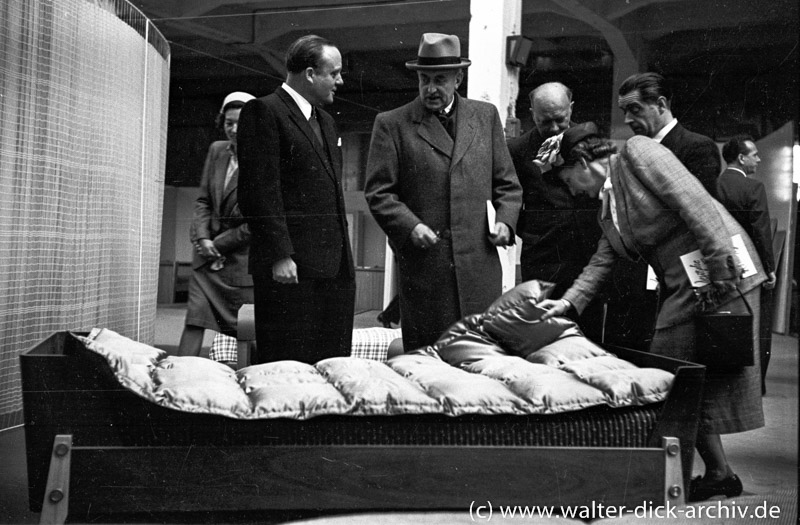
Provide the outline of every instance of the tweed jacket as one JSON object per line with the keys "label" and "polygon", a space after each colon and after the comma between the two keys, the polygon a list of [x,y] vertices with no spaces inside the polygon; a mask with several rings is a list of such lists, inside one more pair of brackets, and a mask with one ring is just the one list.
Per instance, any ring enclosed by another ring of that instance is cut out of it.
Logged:
{"label": "tweed jacket", "polygon": [[238,132],[240,176],[240,206],[253,235],[250,253],[250,273],[271,279],[273,262],[291,256],[298,268],[298,279],[334,278],[338,273],[343,256],[351,277],[354,273],[341,180],[342,159],[333,118],[325,111],[317,109],[318,119],[326,144],[321,145],[297,104],[283,88],[279,87],[274,93],[248,102],[241,111]]}
{"label": "tweed jacket", "polygon": [[[216,248],[225,258],[224,266],[218,273],[221,280],[232,286],[253,286],[252,278],[248,272],[248,250],[250,239],[250,231],[242,216],[237,202],[238,186],[238,170],[234,172],[229,184],[225,187],[225,179],[228,165],[231,155],[228,148],[230,141],[225,140],[212,143],[208,151],[203,170],[198,196],[196,200],[190,234],[193,243],[201,239],[212,240]],[[193,256],[192,267],[196,270],[210,262],[195,252]]]}
{"label": "tweed jacket", "polygon": [[[615,228],[610,213],[601,213],[602,236],[597,251],[574,285],[562,296],[580,312],[594,295],[600,284],[610,273],[614,260],[618,257],[642,258],[654,269],[660,284],[661,305],[656,323],[656,330],[689,321],[697,311],[697,301],[680,259],[681,255],[700,249],[712,280],[732,278],[735,258],[731,236],[741,234],[756,267],[756,274],[741,281],[739,288],[744,294],[767,279],[750,238],[739,224],[720,203],[711,197],[670,151],[645,136],[635,136],[627,141],[622,151],[609,159],[609,174],[613,188],[620,231]],[[721,300],[723,304],[738,296],[734,292]]]}
{"label": "tweed jacket", "polygon": [[763,265],[767,273],[774,271],[775,267],[772,244],[772,238],[771,223],[765,187],[763,183],[755,179],[749,178],[742,173],[732,169],[726,169],[717,180],[718,196],[719,200],[742,226],[748,234],[753,242]]}
{"label": "tweed jacket", "polygon": [[662,139],[661,144],[674,153],[676,157],[680,160],[689,172],[695,175],[709,194],[716,198],[717,194],[716,180],[721,170],[721,163],[719,150],[715,142],[708,137],[688,130],[679,123]]}
{"label": "tweed jacket", "polygon": [[[401,291],[401,307],[405,338],[406,320],[410,318],[409,304],[427,300],[432,293],[438,294],[448,311],[443,317],[453,322],[468,314],[481,312],[502,293],[502,271],[496,248],[488,239],[487,200],[492,202],[496,210],[496,220],[509,226],[513,238],[521,205],[521,188],[508,152],[502,126],[496,108],[489,103],[462,98],[456,94],[456,128],[455,141],[450,137],[434,115],[427,111],[419,98],[403,106],[376,116],[368,161],[365,195],[373,216],[386,234],[399,262],[401,283],[406,291]],[[409,240],[410,233],[421,221],[445,238],[443,245],[428,251],[417,249]],[[456,281],[447,284],[442,280],[454,272]],[[425,314],[421,311],[419,323],[425,323]]]}

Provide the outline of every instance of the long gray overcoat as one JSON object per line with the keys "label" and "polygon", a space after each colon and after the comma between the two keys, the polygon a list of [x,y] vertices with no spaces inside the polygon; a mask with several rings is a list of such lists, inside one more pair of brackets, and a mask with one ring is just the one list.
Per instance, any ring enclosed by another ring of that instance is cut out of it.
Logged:
{"label": "long gray overcoat", "polygon": [[[386,234],[399,262],[401,323],[405,350],[409,350],[433,343],[444,330],[463,316],[483,311],[502,291],[502,271],[496,248],[488,239],[487,201],[491,201],[496,209],[496,220],[509,226],[513,236],[521,205],[521,188],[507,148],[502,126],[496,108],[488,103],[461,98],[456,93],[456,137],[452,140],[435,116],[426,110],[419,98],[406,105],[378,115],[374,124],[368,160],[365,193],[371,212]],[[420,221],[439,233],[440,242],[426,250],[415,247],[409,240],[410,233]]]}

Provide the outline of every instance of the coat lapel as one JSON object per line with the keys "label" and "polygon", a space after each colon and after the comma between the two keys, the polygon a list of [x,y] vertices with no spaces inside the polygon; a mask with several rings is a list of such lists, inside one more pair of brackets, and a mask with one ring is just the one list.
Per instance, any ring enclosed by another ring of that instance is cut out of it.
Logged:
{"label": "coat lapel", "polygon": [[237,168],[232,175],[229,183],[224,187],[222,201],[220,201],[224,204],[220,208],[225,208],[225,202],[238,187],[238,176],[239,170]]}
{"label": "coat lapel", "polygon": [[636,260],[638,255],[631,225],[631,218],[628,212],[629,208],[626,198],[631,190],[627,185],[627,179],[620,173],[627,169],[619,155],[608,163],[612,187],[614,188],[615,205],[619,226],[619,230],[614,226],[611,212],[600,222],[609,241],[619,254],[627,254],[629,258]]}
{"label": "coat lapel", "polygon": [[230,159],[230,152],[226,149],[217,157],[216,164],[216,168],[215,173],[223,175],[220,177],[214,177],[213,185],[214,185],[213,189],[215,202],[221,203],[224,197],[225,187],[225,177],[227,173],[228,164]]}
{"label": "coat lapel", "polygon": [[463,157],[472,143],[476,135],[476,129],[474,125],[473,112],[472,107],[462,98],[457,94],[454,96],[459,97],[457,108],[456,121],[456,138],[451,166],[456,165]]}
{"label": "coat lapel", "polygon": [[413,120],[418,123],[417,132],[419,136],[437,150],[449,158],[451,157],[453,150],[453,140],[435,116],[425,109],[420,99],[418,97]]}
{"label": "coat lapel", "polygon": [[[329,176],[335,181],[336,177],[328,156],[324,148],[317,139],[307,120],[293,99],[283,88],[279,87],[276,91],[289,110],[289,117],[295,123],[306,138],[324,166]],[[329,126],[325,126],[321,120],[320,124],[326,140],[329,140]]]}

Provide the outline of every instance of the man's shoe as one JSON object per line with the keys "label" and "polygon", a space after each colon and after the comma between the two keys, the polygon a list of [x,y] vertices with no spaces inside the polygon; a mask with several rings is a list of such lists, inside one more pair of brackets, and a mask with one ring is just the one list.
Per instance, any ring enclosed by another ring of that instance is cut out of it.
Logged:
{"label": "man's shoe", "polygon": [[735,474],[715,482],[704,482],[704,478],[699,476],[694,478],[690,481],[689,495],[688,499],[690,502],[706,500],[714,496],[723,495],[729,498],[738,496],[743,492],[743,487],[740,478]]}

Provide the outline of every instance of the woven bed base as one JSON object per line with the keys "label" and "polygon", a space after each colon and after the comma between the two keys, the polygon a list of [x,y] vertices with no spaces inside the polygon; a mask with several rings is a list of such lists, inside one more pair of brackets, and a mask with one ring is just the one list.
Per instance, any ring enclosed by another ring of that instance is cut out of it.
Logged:
{"label": "woven bed base", "polygon": [[[354,417],[341,416],[319,417],[303,421],[281,419],[253,421],[179,418],[181,423],[152,426],[129,425],[123,440],[134,446],[167,444],[174,445],[274,445],[278,446],[363,445],[497,446],[640,447],[645,447],[660,412],[661,403],[643,407],[616,409],[599,407],[566,414],[526,416],[472,416],[452,417],[435,415]],[[198,422],[187,427],[186,421]]]}

